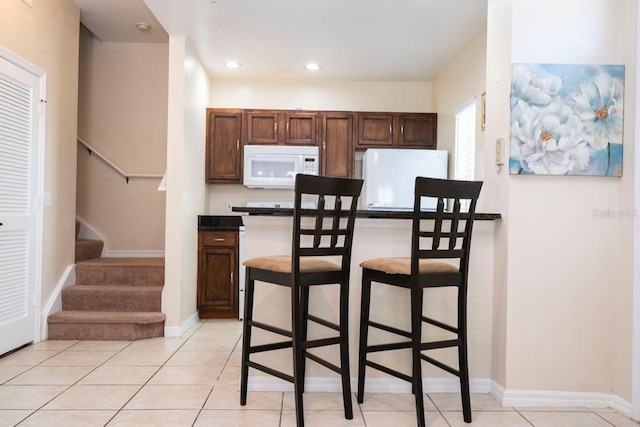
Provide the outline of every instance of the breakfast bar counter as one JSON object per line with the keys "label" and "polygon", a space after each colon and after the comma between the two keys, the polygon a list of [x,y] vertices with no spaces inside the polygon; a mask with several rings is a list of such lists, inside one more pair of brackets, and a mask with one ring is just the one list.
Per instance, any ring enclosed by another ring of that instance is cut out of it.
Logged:
{"label": "breakfast bar counter", "polygon": [[[468,298],[468,325],[471,392],[488,392],[491,375],[492,315],[494,271],[494,233],[500,222],[501,215],[477,213],[471,247]],[[358,336],[362,271],[359,263],[371,258],[390,256],[409,256],[411,237],[411,212],[385,211],[358,211],[354,230],[350,283],[350,312],[349,317],[351,372],[352,382],[356,379]],[[291,252],[292,220],[292,209],[234,207],[233,211],[242,215],[245,231],[244,259],[267,255],[287,254]],[[410,323],[408,290],[374,284],[372,291],[372,321],[377,315],[391,320],[395,327],[408,328]],[[257,320],[261,314],[285,328],[290,328],[290,295],[286,288],[275,286],[258,286],[255,296],[255,316]],[[426,291],[425,308],[439,320],[455,324],[457,299],[455,289]],[[312,391],[340,391],[339,377],[316,363],[309,363],[305,389]],[[457,378],[425,364],[425,392],[455,391],[458,383]],[[371,369],[368,374],[367,389],[371,391],[399,391],[410,392],[410,384]],[[331,309],[329,315],[338,315],[338,296],[328,287],[313,287],[309,311]],[[251,369],[248,387],[254,390],[289,390],[291,384]],[[267,361],[271,364],[284,370],[291,369],[291,351],[284,350]],[[398,371],[410,372],[411,361],[409,351],[400,350],[390,367],[396,362]],[[456,365],[457,353],[451,350],[438,350],[433,355],[448,363]],[[324,328],[311,324],[309,334],[323,334]],[[261,332],[265,343],[273,340],[273,335],[263,331],[255,331],[256,337]],[[445,335],[435,333],[426,328],[424,336],[446,339]],[[383,336],[384,332],[379,331],[370,333],[370,343]]]}

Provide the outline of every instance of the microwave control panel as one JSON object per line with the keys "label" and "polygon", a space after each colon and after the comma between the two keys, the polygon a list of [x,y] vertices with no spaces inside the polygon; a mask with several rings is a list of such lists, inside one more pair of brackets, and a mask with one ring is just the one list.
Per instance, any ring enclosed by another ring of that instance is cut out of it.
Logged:
{"label": "microwave control panel", "polygon": [[303,160],[303,173],[308,174],[318,174],[317,162],[317,158],[315,157],[304,157]]}

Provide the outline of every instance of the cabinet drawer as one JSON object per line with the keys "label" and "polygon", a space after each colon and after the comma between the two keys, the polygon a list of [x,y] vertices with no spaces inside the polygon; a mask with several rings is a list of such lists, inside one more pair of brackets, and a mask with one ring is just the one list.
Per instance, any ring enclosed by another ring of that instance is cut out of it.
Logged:
{"label": "cabinet drawer", "polygon": [[217,232],[202,232],[201,237],[203,247],[204,246],[236,246],[238,239],[237,232],[229,231],[221,232],[215,231]]}

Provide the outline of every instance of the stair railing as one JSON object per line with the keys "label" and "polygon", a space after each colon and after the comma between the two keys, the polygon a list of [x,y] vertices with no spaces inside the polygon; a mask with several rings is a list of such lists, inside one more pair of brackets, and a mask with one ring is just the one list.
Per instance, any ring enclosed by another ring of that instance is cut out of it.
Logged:
{"label": "stair railing", "polygon": [[125,178],[126,182],[128,183],[130,178],[153,178],[162,179],[164,174],[148,174],[132,173],[128,173],[124,171],[116,165],[105,156],[99,152],[93,147],[81,138],[77,136],[77,141],[83,145],[88,151],[90,156],[94,154],[99,158],[105,163],[112,168],[118,173]]}

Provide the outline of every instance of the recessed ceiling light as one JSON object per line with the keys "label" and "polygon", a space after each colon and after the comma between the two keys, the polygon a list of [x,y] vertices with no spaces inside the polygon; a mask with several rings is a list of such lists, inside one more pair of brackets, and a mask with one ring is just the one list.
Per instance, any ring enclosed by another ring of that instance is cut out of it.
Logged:
{"label": "recessed ceiling light", "polygon": [[321,69],[320,65],[316,63],[308,63],[305,67],[306,70],[312,71],[316,71]]}
{"label": "recessed ceiling light", "polygon": [[241,64],[235,61],[229,61],[225,63],[225,67],[233,69],[236,69],[241,67]]}
{"label": "recessed ceiling light", "polygon": [[140,31],[142,32],[146,32],[150,31],[151,27],[151,25],[147,23],[143,22],[140,22],[136,24],[136,28]]}

